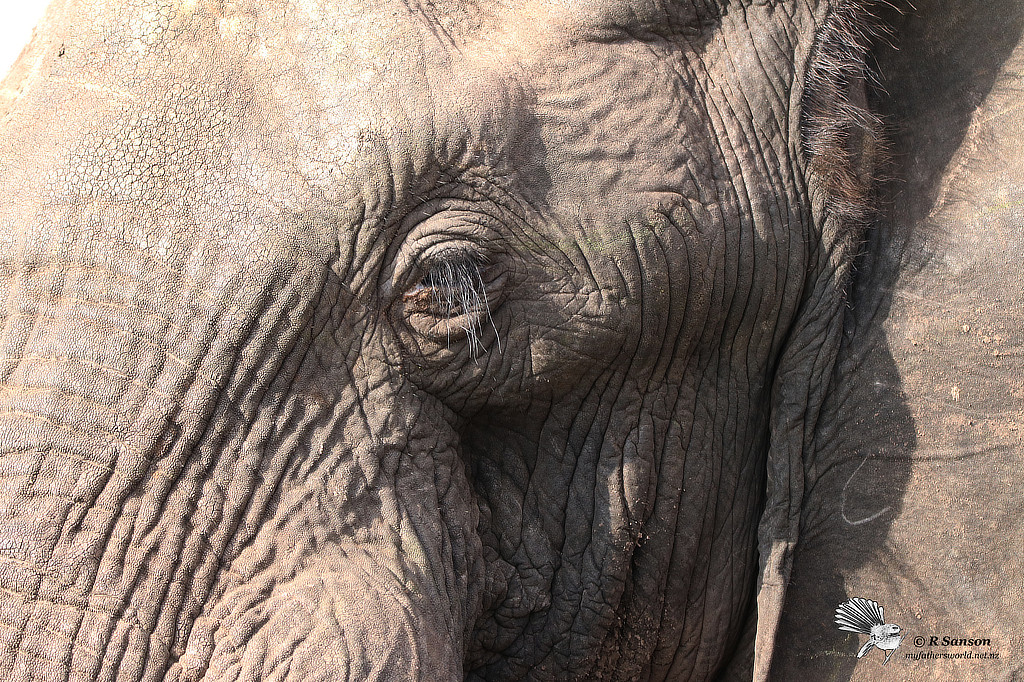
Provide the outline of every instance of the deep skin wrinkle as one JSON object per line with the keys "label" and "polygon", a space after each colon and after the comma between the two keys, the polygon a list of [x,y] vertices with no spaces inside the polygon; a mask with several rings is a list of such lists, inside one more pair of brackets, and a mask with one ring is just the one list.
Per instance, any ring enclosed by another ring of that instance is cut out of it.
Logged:
{"label": "deep skin wrinkle", "polygon": [[[467,7],[313,2],[207,4],[142,0],[115,8],[73,1],[51,10],[51,25],[29,55],[1,144],[15,201],[4,204],[4,220],[19,227],[2,260],[11,281],[3,351],[10,440],[1,536],[29,543],[3,562],[0,585],[15,597],[0,609],[0,621],[23,634],[0,647],[0,671],[16,679],[63,674],[89,679],[515,679],[706,679],[726,667],[754,610],[758,517],[764,504],[767,452],[800,428],[804,367],[827,366],[841,288],[831,236],[814,210],[799,146],[800,84],[824,7],[806,3],[673,8],[621,3],[576,8],[544,2]],[[478,272],[460,306],[441,305],[445,284],[433,273],[444,262]],[[780,378],[796,376],[796,398]]]}

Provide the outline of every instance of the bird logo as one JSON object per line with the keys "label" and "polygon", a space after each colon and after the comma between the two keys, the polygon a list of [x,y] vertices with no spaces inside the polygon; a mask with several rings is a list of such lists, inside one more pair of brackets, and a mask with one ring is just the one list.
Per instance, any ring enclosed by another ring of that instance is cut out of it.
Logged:
{"label": "bird logo", "polygon": [[846,600],[835,609],[835,622],[839,630],[869,635],[868,642],[857,652],[857,658],[861,658],[873,647],[887,652],[883,665],[887,663],[902,641],[901,629],[897,624],[885,623],[881,606],[875,601],[859,597]]}

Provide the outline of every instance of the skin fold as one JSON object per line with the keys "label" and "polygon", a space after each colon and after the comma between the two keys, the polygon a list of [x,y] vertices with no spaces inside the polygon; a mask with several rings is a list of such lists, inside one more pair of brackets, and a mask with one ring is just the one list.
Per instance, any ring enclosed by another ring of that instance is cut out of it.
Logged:
{"label": "skin fold", "polygon": [[693,680],[762,677],[767,673],[800,523],[803,469],[836,362],[871,149],[870,121],[863,114],[862,8],[845,2],[375,2],[312,0],[68,0],[56,3],[5,84],[0,133],[0,302],[0,678],[14,680]]}

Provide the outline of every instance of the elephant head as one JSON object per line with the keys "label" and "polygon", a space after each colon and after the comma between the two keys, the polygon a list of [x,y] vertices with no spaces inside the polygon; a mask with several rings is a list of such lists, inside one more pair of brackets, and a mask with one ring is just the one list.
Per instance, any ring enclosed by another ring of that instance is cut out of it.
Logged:
{"label": "elephant head", "polygon": [[847,0],[662,2],[657,0],[420,2],[344,0],[59,0],[4,83],[0,220],[0,678],[15,680],[703,679],[767,673],[800,524],[804,468],[839,352],[849,276],[865,215],[876,127],[864,107],[865,9]]}

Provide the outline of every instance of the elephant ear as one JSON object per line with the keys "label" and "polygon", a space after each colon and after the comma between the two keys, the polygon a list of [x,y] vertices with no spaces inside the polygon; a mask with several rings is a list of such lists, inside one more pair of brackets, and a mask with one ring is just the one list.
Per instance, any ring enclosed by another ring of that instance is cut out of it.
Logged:
{"label": "elephant ear", "polygon": [[757,600],[757,620],[754,641],[754,680],[767,680],[776,644],[800,530],[806,471],[825,398],[835,375],[854,256],[871,210],[870,191],[878,150],[879,122],[867,109],[865,62],[874,24],[861,2],[838,2],[831,5],[817,33],[805,81],[801,117],[802,145],[808,169],[808,184],[814,213],[821,232],[805,284],[803,301],[790,331],[776,370],[772,393],[766,503],[759,527],[760,570]]}
{"label": "elephant ear", "polygon": [[[1020,654],[1024,589],[1024,516],[1021,511],[1024,410],[1024,94],[1024,6],[1015,0],[915,0],[916,11],[893,19],[892,46],[882,42],[875,52],[883,84],[874,104],[890,125],[894,180],[879,189],[881,216],[867,236],[854,276],[837,367],[797,477],[803,478],[799,533],[774,647],[771,679],[878,679],[880,659],[855,657],[865,638],[841,631],[832,623],[835,608],[849,598],[868,598],[883,607],[887,622],[900,626],[908,637],[883,671],[900,680],[988,680],[1024,678]],[[981,639],[980,646],[930,648],[932,635]],[[970,654],[975,660],[944,658],[906,660],[905,653]]]}

